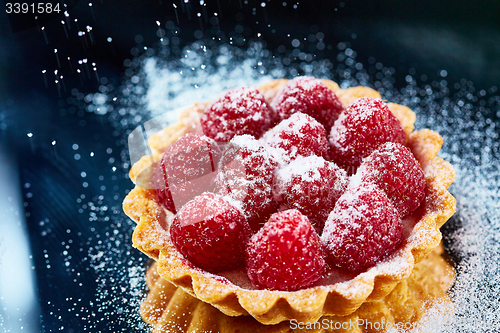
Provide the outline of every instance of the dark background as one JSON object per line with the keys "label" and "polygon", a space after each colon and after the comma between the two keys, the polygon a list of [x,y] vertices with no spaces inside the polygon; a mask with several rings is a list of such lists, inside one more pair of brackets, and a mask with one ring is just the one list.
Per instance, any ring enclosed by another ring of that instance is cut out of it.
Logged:
{"label": "dark background", "polygon": [[[109,331],[130,330],[129,326],[116,319],[122,315],[114,309],[102,310],[93,302],[102,280],[92,267],[97,262],[89,257],[89,248],[103,248],[103,241],[112,244],[106,249],[115,248],[113,230],[121,230],[123,240],[129,239],[132,229],[119,209],[120,203],[131,184],[120,166],[126,133],[115,128],[108,117],[86,112],[75,101],[74,88],[83,93],[97,92],[102,83],[119,86],[128,63],[142,46],[157,47],[158,40],[156,20],[165,28],[165,22],[172,21],[178,28],[179,48],[200,38],[198,30],[203,30],[203,38],[215,37],[226,43],[237,25],[244,27],[242,33],[248,40],[257,38],[259,32],[270,50],[276,52],[280,45],[290,48],[290,40],[295,38],[300,40],[319,30],[325,34],[323,50],[314,50],[319,58],[336,59],[337,43],[348,41],[357,54],[357,62],[368,63],[373,59],[395,69],[395,88],[403,87],[408,72],[423,82],[440,79],[445,69],[447,81],[454,83],[464,79],[478,89],[488,89],[500,83],[500,1],[387,1],[380,3],[369,1],[300,1],[296,9],[292,6],[297,2],[270,1],[217,0],[208,2],[204,9],[196,1],[185,5],[178,1],[99,0],[94,2],[74,1],[70,5],[71,27],[61,25],[62,15],[35,26],[28,18],[0,13],[0,140],[17,160],[25,202],[26,223],[31,241],[40,299],[42,332],[53,332],[64,326],[67,331],[79,332],[84,327],[90,327],[92,331]],[[85,202],[89,199],[110,207],[109,211],[97,213],[96,220],[89,222],[88,215],[81,212],[92,209]],[[77,60],[87,58],[91,74],[84,76],[76,74]],[[117,252],[115,262],[130,257],[140,266],[146,261],[141,255]],[[67,257],[60,254],[70,241],[79,245],[69,247],[71,265],[66,266]],[[55,68],[64,78],[63,83],[55,84]],[[97,64],[99,80],[92,73],[91,62]],[[218,12],[218,21],[210,21],[214,12]],[[198,20],[196,13],[204,10],[204,17]],[[78,36],[78,31],[87,31],[86,37]],[[47,266],[46,251],[50,258],[50,270]],[[82,169],[90,173],[82,178]]]}
{"label": "dark background", "polygon": [[[172,1],[99,1],[92,3],[80,1],[70,4],[71,19],[78,18],[78,24],[66,24],[68,38],[58,17],[44,24],[45,33],[39,29],[41,25],[13,33],[9,23],[9,17],[16,28],[28,25],[32,22],[20,14],[8,16],[2,12],[0,18],[0,71],[3,78],[0,84],[1,101],[4,108],[15,107],[4,116],[11,134],[40,128],[39,134],[55,136],[62,126],[53,123],[59,97],[54,81],[54,68],[64,75],[64,87],[58,88],[64,96],[73,86],[85,91],[97,91],[97,80],[86,79],[83,85],[66,58],[71,56],[72,62],[86,58],[98,64],[99,74],[118,82],[124,70],[123,60],[132,58],[130,50],[137,45],[136,36],[141,35],[139,44],[152,47],[158,42],[156,20],[161,22],[172,21],[180,28],[180,46],[195,41],[194,32],[202,27],[206,36],[214,35],[220,37],[220,33],[213,33],[212,24],[206,19],[197,19],[196,12],[219,13],[218,27],[226,40],[237,24],[245,27],[243,34],[249,39],[261,33],[269,50],[275,50],[280,44],[290,48],[290,38],[304,39],[314,30],[325,33],[324,43],[329,46],[348,40],[358,55],[357,60],[366,64],[371,56],[386,66],[396,68],[396,87],[404,85],[404,77],[412,67],[418,76],[425,75],[429,81],[438,77],[440,70],[446,69],[448,82],[456,82],[463,78],[474,83],[478,89],[486,89],[499,83],[500,70],[500,4],[496,1],[422,1],[416,2],[386,1],[379,3],[368,1],[306,1],[293,8],[294,1],[283,6],[281,1],[260,1],[227,0],[207,1],[205,9],[193,1],[182,10],[180,0],[176,11]],[[316,50],[318,57],[335,59],[337,49]],[[77,31],[85,31],[86,26],[92,26],[91,36],[77,37]],[[53,50],[58,49],[60,67]],[[27,139],[13,140],[20,145]],[[44,77],[48,82],[48,89],[44,85]],[[266,7],[261,7],[262,2],[267,3]],[[109,36],[113,42],[106,42]],[[42,76],[42,70],[48,73]]]}

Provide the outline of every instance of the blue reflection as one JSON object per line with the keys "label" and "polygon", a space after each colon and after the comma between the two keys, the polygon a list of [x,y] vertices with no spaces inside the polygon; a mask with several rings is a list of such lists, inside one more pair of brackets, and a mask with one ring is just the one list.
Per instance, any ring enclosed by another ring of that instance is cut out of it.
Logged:
{"label": "blue reflection", "polygon": [[36,286],[36,277],[28,235],[25,224],[24,211],[17,167],[14,159],[0,139],[0,326],[7,332],[40,332],[40,311]]}

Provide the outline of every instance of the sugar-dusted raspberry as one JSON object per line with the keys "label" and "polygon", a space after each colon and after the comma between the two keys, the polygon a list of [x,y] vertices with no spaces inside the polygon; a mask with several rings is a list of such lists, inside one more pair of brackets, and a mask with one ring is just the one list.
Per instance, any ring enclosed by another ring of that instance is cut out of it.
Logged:
{"label": "sugar-dusted raspberry", "polygon": [[158,199],[164,204],[166,208],[175,213],[184,204],[196,196],[204,192],[211,191],[215,189],[214,179],[216,174],[215,172],[222,154],[214,140],[205,136],[189,133],[167,147],[162,158],[161,167],[165,184],[164,188],[158,189],[157,192]]}
{"label": "sugar-dusted raspberry", "polygon": [[323,125],[328,132],[335,121],[343,110],[343,106],[335,93],[320,80],[309,77],[298,77],[289,81],[285,87],[281,90],[273,100],[272,104],[281,120],[288,118],[294,113],[301,112],[310,115]]}
{"label": "sugar-dusted raspberry", "polygon": [[385,103],[381,99],[367,98],[361,98],[349,105],[336,121],[330,132],[331,157],[337,164],[347,170],[349,174],[355,173],[357,168],[361,163],[363,159],[373,152],[381,143],[390,142],[405,143],[405,133],[399,121],[391,112]]}
{"label": "sugar-dusted raspberry", "polygon": [[220,169],[216,178],[219,193],[226,196],[243,211],[252,230],[256,231],[264,224],[271,214],[277,210],[278,204],[274,199],[272,192],[272,186],[274,178],[274,171],[278,164],[274,158],[259,141],[249,135],[243,135],[241,136],[236,136],[231,140],[224,153],[219,165]]}
{"label": "sugar-dusted raspberry", "polygon": [[256,287],[290,291],[297,290],[311,285],[322,277],[325,267],[322,248],[319,236],[312,227],[306,217],[296,210],[293,209],[273,214],[269,220],[250,240],[247,246],[245,259],[249,278]]}
{"label": "sugar-dusted raspberry", "polygon": [[162,166],[160,162],[154,171],[152,183],[156,193],[157,201],[161,204],[168,210],[176,214],[176,209],[168,184],[165,180],[166,177]]}
{"label": "sugar-dusted raspberry", "polygon": [[242,212],[220,196],[212,193],[205,193],[196,197],[181,208],[175,217],[170,228],[170,235],[176,249],[193,264],[210,272],[216,272],[241,268],[244,262],[244,250],[250,236],[251,232]]}
{"label": "sugar-dusted raspberry", "polygon": [[275,185],[273,189],[276,199],[288,208],[295,208],[308,217],[309,220],[319,234],[322,232],[326,220],[329,214],[333,209],[337,201],[347,188],[348,180],[346,172],[332,162],[329,162],[318,156],[311,156],[305,157],[299,156],[298,158],[276,172]]}
{"label": "sugar-dusted raspberry", "polygon": [[219,142],[228,142],[236,135],[248,134],[258,138],[273,124],[273,110],[267,102],[264,97],[257,89],[248,87],[243,87],[228,91],[223,96],[208,107],[201,118],[201,124],[204,134],[214,139]]}
{"label": "sugar-dusted raspberry", "polygon": [[174,213],[176,213],[175,203],[174,203],[171,192],[168,188],[159,188],[155,190],[158,202],[159,202],[168,210]]}
{"label": "sugar-dusted raspberry", "polygon": [[369,268],[394,250],[401,243],[403,227],[399,214],[383,191],[371,183],[363,183],[357,187],[349,189],[339,198],[334,209],[327,219],[321,239],[325,246],[329,262],[334,266],[340,267],[355,272]]}
{"label": "sugar-dusted raspberry", "polygon": [[354,178],[362,182],[371,182],[383,189],[391,201],[402,217],[404,217],[417,208],[425,196],[425,192],[426,182],[424,173],[420,165],[409,149],[398,143],[387,142],[383,144],[363,161]]}
{"label": "sugar-dusted raspberry", "polygon": [[315,155],[322,156],[328,159],[328,154],[329,146],[325,129],[322,125],[309,115],[299,112],[292,115],[265,133],[261,139],[265,143],[272,147],[284,149],[289,159],[293,159],[300,155],[304,156]]}

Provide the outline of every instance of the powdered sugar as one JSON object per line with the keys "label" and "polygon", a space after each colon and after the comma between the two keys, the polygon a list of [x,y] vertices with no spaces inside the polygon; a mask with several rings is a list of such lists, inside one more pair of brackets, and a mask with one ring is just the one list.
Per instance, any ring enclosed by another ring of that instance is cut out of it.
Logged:
{"label": "powdered sugar", "polygon": [[283,189],[280,189],[280,184],[287,179],[292,175],[296,175],[300,177],[304,181],[316,181],[322,179],[318,169],[319,168],[324,166],[326,161],[322,158],[316,155],[312,155],[307,157],[299,156],[293,161],[288,165],[284,167],[277,170],[277,178],[276,182],[277,186],[277,194],[279,195]]}
{"label": "powdered sugar", "polygon": [[264,132],[272,125],[272,110],[262,94],[254,88],[246,87],[241,87],[227,92],[207,108],[201,118],[201,125],[204,133],[208,136],[218,141],[227,142],[237,135],[250,134],[258,138]]}
{"label": "powdered sugar", "polygon": [[424,172],[410,150],[401,144],[392,142],[388,142],[379,146],[376,150],[363,160],[362,165],[357,171],[363,181],[370,182],[375,184],[385,191],[392,203],[403,217],[416,209],[425,197],[425,189],[426,185]]}
{"label": "powdered sugar", "polygon": [[251,238],[246,250],[246,263],[248,275],[255,285],[265,288],[290,291],[301,289],[309,286],[321,278],[325,269],[325,262],[322,255],[322,250],[318,235],[312,228],[307,218],[298,211],[293,209],[273,214],[267,223]]}
{"label": "powdered sugar", "polygon": [[243,135],[239,136],[235,136],[230,142],[219,164],[219,171],[216,177],[216,182],[218,186],[218,192],[232,200],[241,202],[236,206],[243,211],[252,229],[256,231],[277,208],[277,202],[274,200],[271,187],[273,183],[274,175],[274,170],[278,164],[261,143],[253,137],[249,135]]}
{"label": "powdered sugar", "polygon": [[[376,87],[388,101],[407,105],[417,113],[417,129],[426,127],[438,131],[444,138],[444,147],[439,155],[453,164],[457,173],[457,179],[450,189],[457,200],[457,213],[443,228],[447,248],[457,263],[457,277],[452,293],[455,304],[455,313],[450,322],[430,327],[424,332],[456,332],[479,331],[479,324],[496,324],[500,322],[498,315],[500,287],[500,242],[498,238],[500,223],[499,190],[500,186],[498,117],[497,112],[500,100],[496,86],[482,90],[467,80],[449,83],[444,80],[424,81],[408,75],[405,86],[394,89],[394,69],[385,67],[380,63],[360,66],[383,74],[384,79],[379,81],[365,71],[356,70],[355,53],[344,43],[339,45],[341,64],[333,64],[328,61],[320,61],[315,66],[304,62],[303,70],[310,75],[336,77],[343,88],[360,84]],[[270,78],[259,73],[256,64],[262,57],[262,48],[256,48],[250,53],[242,53],[245,60],[234,67],[202,71],[198,70],[191,74],[176,75],[178,68],[168,66],[161,58],[148,59],[151,65],[147,71],[149,88],[146,95],[136,95],[139,99],[146,100],[153,115],[191,103],[187,101],[212,98],[225,89],[231,87],[256,84]],[[116,120],[116,128],[124,131],[123,120],[128,120],[129,125],[137,123],[133,119],[137,113],[133,110],[118,114],[121,106],[117,106],[112,118]],[[209,56],[200,51],[200,43],[189,47],[189,58],[200,64],[212,64]],[[272,62],[268,59],[267,66],[273,77],[294,76],[298,67],[290,66],[290,70],[279,70],[273,72]],[[444,313],[432,309],[429,318],[441,318]],[[128,170],[128,157],[124,149],[123,158],[123,169]],[[133,91],[134,85],[127,81],[123,88]],[[122,264],[115,264],[114,275],[120,271]],[[197,89],[192,86],[200,82],[208,82]],[[176,120],[176,114],[170,114],[172,121]],[[335,69],[330,71],[325,64]],[[227,54],[220,57],[232,57]],[[104,272],[103,276],[112,274]]]}
{"label": "powdered sugar", "polygon": [[333,163],[329,162],[318,156],[311,155],[307,157],[300,156],[288,165],[277,169],[273,191],[276,200],[280,202],[287,207],[297,209],[303,214],[307,216],[318,233],[322,232],[325,221],[338,199],[347,187],[347,176],[345,172],[339,168]]}
{"label": "powdered sugar", "polygon": [[362,97],[348,106],[335,122],[331,130],[329,140],[332,150],[332,157],[334,161],[348,171],[348,173],[353,174],[359,166],[364,158],[371,154],[380,144],[391,141],[405,144],[405,133],[399,121],[390,111],[385,103],[381,99],[367,98]]}
{"label": "powdered sugar", "polygon": [[306,113],[313,117],[324,126],[326,130],[329,130],[342,111],[343,107],[335,93],[331,90],[320,80],[309,77],[298,77],[288,82],[286,86],[278,93],[272,104],[281,119],[285,119],[294,113],[299,112]]}
{"label": "powdered sugar", "polygon": [[340,197],[333,210],[328,217],[321,238],[327,249],[327,254],[331,263],[336,266],[353,271],[364,270],[371,267],[385,256],[391,253],[402,240],[403,227],[398,213],[389,201],[388,197],[375,185],[367,183],[348,191]]}
{"label": "powdered sugar", "polygon": [[260,140],[267,145],[276,148],[282,148],[287,156],[283,156],[289,160],[294,160],[298,155],[308,156],[313,154],[327,158],[328,152],[328,143],[326,137],[326,132],[324,128],[320,123],[310,116],[303,113],[297,112],[281,122],[273,128],[266,132]]}

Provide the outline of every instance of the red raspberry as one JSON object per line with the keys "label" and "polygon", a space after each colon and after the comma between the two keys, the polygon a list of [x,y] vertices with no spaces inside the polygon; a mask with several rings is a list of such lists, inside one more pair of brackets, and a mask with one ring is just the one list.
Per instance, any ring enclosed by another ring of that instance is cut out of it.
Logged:
{"label": "red raspberry", "polygon": [[341,195],[345,192],[348,182],[347,173],[332,162],[329,162],[318,156],[311,156],[307,157],[299,157],[283,168],[277,171],[274,189],[274,193],[278,200],[284,205],[289,208],[295,208],[308,217],[309,220],[319,234],[322,232],[326,220]]}
{"label": "red raspberry", "polygon": [[245,259],[249,278],[256,287],[290,291],[297,290],[311,285],[322,277],[325,267],[325,263],[319,236],[311,226],[307,218],[298,211],[293,209],[273,214],[269,220],[250,240],[247,246]]}
{"label": "red raspberry", "polygon": [[331,150],[331,157],[337,164],[347,170],[349,174],[353,174],[364,158],[371,154],[381,143],[390,142],[405,143],[405,133],[399,121],[391,112],[385,103],[381,99],[365,98],[361,98],[349,105],[336,121],[331,130],[330,138]]}
{"label": "red raspberry", "polygon": [[165,176],[161,162],[154,171],[153,178],[153,187],[156,192],[157,201],[161,204],[168,210],[174,213],[176,213],[175,205],[173,200],[172,195],[165,180]]}
{"label": "red raspberry", "polygon": [[271,214],[277,210],[278,204],[274,199],[272,192],[272,186],[274,178],[274,170],[278,165],[276,161],[256,139],[249,135],[235,136],[226,149],[220,163],[220,169],[215,180],[218,186],[218,193],[226,196],[243,211],[252,230],[256,231],[264,224]]}
{"label": "red raspberry", "polygon": [[218,195],[211,193],[204,193],[190,201],[182,207],[174,219],[170,228],[170,236],[177,250],[193,264],[212,273],[239,268],[243,265],[245,246],[251,234],[249,227],[241,211]]}
{"label": "red raspberry", "polygon": [[313,154],[327,158],[329,147],[324,127],[312,117],[300,112],[296,112],[288,118],[282,121],[276,126],[265,133],[262,138],[265,143],[272,147],[284,149],[289,159],[294,159],[299,155],[308,156]]}
{"label": "red raspberry", "polygon": [[256,89],[248,87],[234,89],[229,91],[205,110],[205,112],[201,118],[201,124],[204,134],[214,139],[219,142],[228,142],[236,135],[250,134],[258,138],[272,125],[273,119],[273,110],[268,104],[263,95]]}
{"label": "red raspberry", "polygon": [[395,249],[401,241],[403,229],[401,219],[398,212],[391,203],[385,193],[375,185],[368,183],[364,183],[357,187],[349,190],[341,196],[326,222],[321,239],[326,248],[329,261],[334,265],[354,272],[366,269],[372,266]]}
{"label": "red raspberry", "polygon": [[161,189],[156,189],[156,194],[158,202],[159,202],[168,210],[174,213],[176,213],[175,205],[170,190],[166,188],[159,188]]}
{"label": "red raspberry", "polygon": [[285,119],[291,116],[293,113],[300,112],[310,115],[323,125],[326,130],[330,129],[343,110],[343,106],[334,92],[330,89],[320,80],[309,77],[298,77],[289,81],[285,87],[277,94],[272,103],[280,119]]}
{"label": "red raspberry", "polygon": [[161,166],[165,183],[164,188],[158,189],[157,192],[158,199],[162,202],[167,209],[175,213],[180,207],[193,198],[201,193],[214,190],[215,186],[214,179],[216,174],[215,172],[221,156],[221,153],[215,141],[207,137],[189,133],[167,147],[162,158]]}
{"label": "red raspberry", "polygon": [[426,182],[424,173],[420,165],[409,149],[402,145],[397,143],[388,142],[382,145],[375,151],[365,159],[359,168],[355,178],[362,182],[371,182],[383,189],[394,206],[399,212],[402,218],[417,208],[425,196],[425,192]]}

